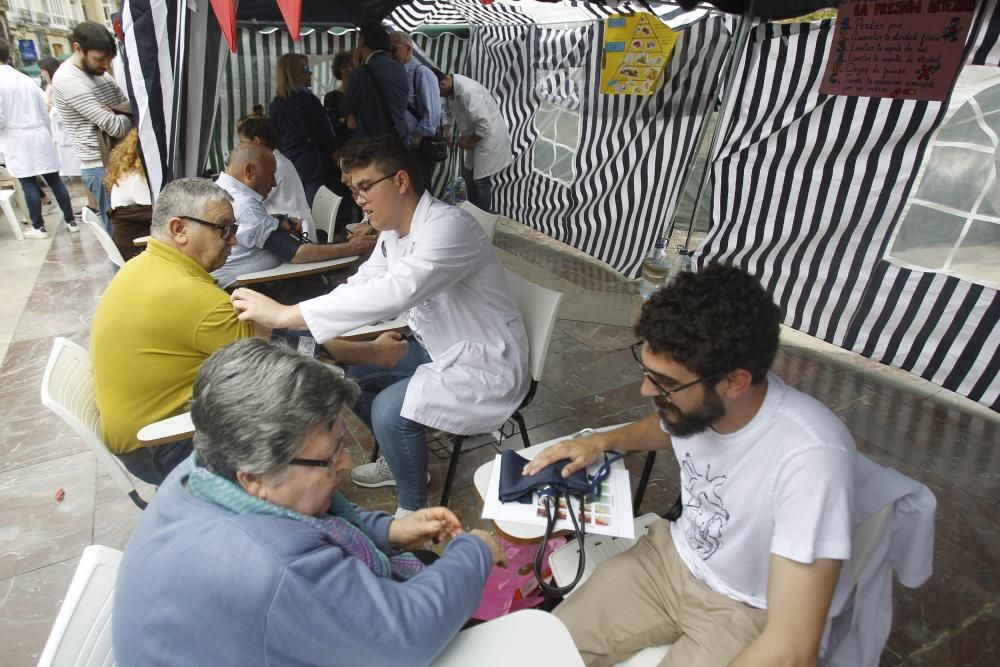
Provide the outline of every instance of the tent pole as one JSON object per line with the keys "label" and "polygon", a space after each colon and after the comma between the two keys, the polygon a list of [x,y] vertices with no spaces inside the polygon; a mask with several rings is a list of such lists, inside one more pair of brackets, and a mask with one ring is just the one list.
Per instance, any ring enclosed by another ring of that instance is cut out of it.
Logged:
{"label": "tent pole", "polygon": [[[723,87],[720,110],[725,111],[728,107],[728,102],[734,88],[733,77],[738,67],[739,60],[736,56],[741,55],[746,47],[753,18],[756,0],[750,0],[746,13],[740,20],[736,38],[726,57],[728,62],[723,66],[724,78],[720,80],[719,86]],[[720,141],[721,131],[725,124],[721,116],[713,134],[710,149],[703,169],[685,239],[684,248],[689,249],[693,229],[701,207],[702,196],[705,191],[711,172],[712,157],[717,149]],[[708,125],[704,121],[696,145],[696,152],[689,167],[689,174],[693,171],[697,153],[703,139],[702,135]],[[687,184],[687,176],[680,191],[682,195]]]}

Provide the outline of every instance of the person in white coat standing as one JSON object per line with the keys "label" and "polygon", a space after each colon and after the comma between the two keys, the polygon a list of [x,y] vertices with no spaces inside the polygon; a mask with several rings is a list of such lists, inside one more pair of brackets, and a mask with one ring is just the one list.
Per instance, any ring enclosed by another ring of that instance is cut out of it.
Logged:
{"label": "person in white coat standing", "polygon": [[36,177],[42,176],[51,188],[63,214],[67,229],[72,232],[79,231],[74,219],[70,196],[59,175],[60,162],[54,146],[49,126],[50,122],[42,91],[29,77],[10,66],[10,50],[6,41],[0,40],[0,154],[4,155],[8,171],[20,180],[33,228],[24,234],[25,238],[45,239],[49,236],[42,216],[41,191]]}
{"label": "person in white coat standing", "polygon": [[427,451],[424,426],[462,435],[490,432],[498,428],[519,406],[529,387],[528,345],[520,311],[512,297],[504,269],[482,229],[471,215],[425,194],[418,169],[405,145],[398,138],[385,135],[353,141],[339,154],[356,200],[379,235],[373,256],[360,267],[357,274],[329,294],[292,306],[283,306],[247,288],[236,289],[231,298],[239,318],[286,328],[307,328],[321,344],[362,325],[406,313],[411,335],[405,356],[392,368],[360,365],[348,366],[348,374],[359,382],[363,392],[354,410],[372,430],[385,459],[356,469],[351,475],[356,484],[370,487],[396,484],[400,517],[427,505]]}
{"label": "person in white coat standing", "polygon": [[463,174],[467,185],[469,201],[485,211],[492,212],[492,176],[513,163],[513,157],[509,129],[501,114],[499,107],[488,90],[476,81],[462,75],[438,73],[440,92],[454,121],[457,145],[465,151]]}

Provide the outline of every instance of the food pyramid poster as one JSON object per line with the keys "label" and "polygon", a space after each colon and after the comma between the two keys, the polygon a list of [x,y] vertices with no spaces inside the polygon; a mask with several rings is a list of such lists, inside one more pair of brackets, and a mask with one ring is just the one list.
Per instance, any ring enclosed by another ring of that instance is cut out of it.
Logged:
{"label": "food pyramid poster", "polygon": [[607,18],[605,23],[600,92],[604,94],[626,94],[649,95],[656,91],[658,82],[672,54],[678,34],[666,26],[655,16],[645,12],[626,15],[614,15]]}

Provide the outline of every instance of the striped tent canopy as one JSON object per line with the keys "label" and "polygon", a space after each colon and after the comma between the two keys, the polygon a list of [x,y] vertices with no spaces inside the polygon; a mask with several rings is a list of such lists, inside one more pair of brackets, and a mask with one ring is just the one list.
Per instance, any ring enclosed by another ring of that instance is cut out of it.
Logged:
{"label": "striped tent canopy", "polygon": [[[707,159],[707,238],[696,251],[697,264],[721,260],[742,266],[759,278],[783,308],[785,323],[829,342],[912,372],[1000,411],[1000,283],[948,269],[923,268],[891,256],[892,245],[914,197],[924,164],[949,113],[948,104],[822,95],[818,90],[833,36],[833,20],[788,24],[751,21],[742,48],[732,48],[738,19],[703,7],[689,12],[669,3],[506,0],[417,0],[397,6],[386,21],[410,32],[425,57],[442,70],[467,74],[491,90],[511,131],[515,162],[494,177],[494,204],[500,212],[581,250],[634,278],[646,251],[672,224],[703,125],[715,136]],[[282,30],[238,29],[237,55],[227,60],[217,27],[204,20],[208,12],[178,11],[177,7],[207,6],[207,0],[125,0],[126,50],[130,94],[138,112],[143,152],[154,189],[174,176],[201,173],[207,163],[219,168],[234,139],[233,122],[256,104],[267,105],[273,95],[273,60],[288,50],[304,51],[316,65],[316,93],[323,95],[332,83],[327,62],[338,51],[354,47],[354,34],[311,25],[297,44]],[[652,96],[598,95],[604,23],[610,12],[651,11],[680,33],[673,55]],[[1000,68],[998,0],[981,0],[967,40],[965,67]],[[973,210],[977,232],[968,236],[973,243],[1000,227],[1000,216]],[[725,60],[732,60],[730,94],[720,96]],[[976,150],[997,150],[996,131]]]}

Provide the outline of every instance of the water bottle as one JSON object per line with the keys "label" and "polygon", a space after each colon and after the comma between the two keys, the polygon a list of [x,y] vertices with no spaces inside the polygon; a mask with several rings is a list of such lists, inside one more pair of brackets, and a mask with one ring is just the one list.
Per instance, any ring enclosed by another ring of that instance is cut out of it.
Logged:
{"label": "water bottle", "polygon": [[453,192],[454,202],[451,202],[456,206],[467,200],[467,192],[466,183],[464,177],[458,176],[454,183],[454,188]]}
{"label": "water bottle", "polygon": [[639,286],[639,290],[642,297],[647,299],[658,289],[663,286],[670,270],[670,263],[666,255],[666,242],[665,238],[659,238],[642,262],[642,273]]}
{"label": "water bottle", "polygon": [[669,272],[666,284],[672,284],[679,274],[687,272],[691,272],[693,268],[691,253],[684,245],[678,245],[678,256],[671,266]]}

